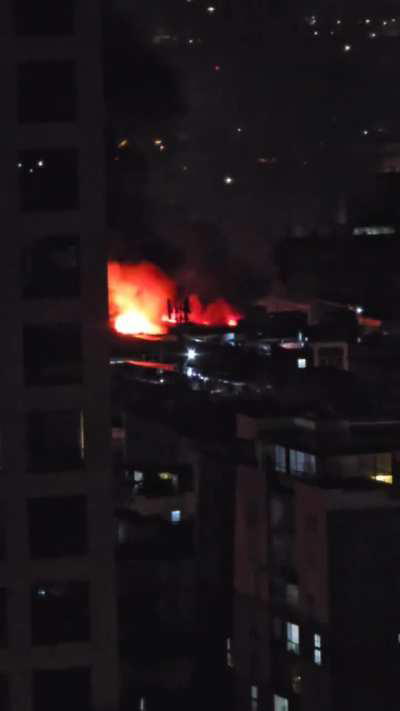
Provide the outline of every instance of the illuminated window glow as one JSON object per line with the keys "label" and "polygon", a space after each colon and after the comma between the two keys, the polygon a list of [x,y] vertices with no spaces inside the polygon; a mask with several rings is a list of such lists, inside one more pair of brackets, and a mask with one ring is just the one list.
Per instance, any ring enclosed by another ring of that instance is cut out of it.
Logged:
{"label": "illuminated window glow", "polygon": [[273,711],[289,711],[289,704],[288,699],[279,695],[274,694],[273,699]]}
{"label": "illuminated window glow", "polygon": [[314,634],[313,639],[313,660],[315,664],[321,666],[322,664],[322,646],[321,635],[319,634]]}
{"label": "illuminated window glow", "polygon": [[170,517],[171,523],[172,523],[176,524],[181,522],[181,511],[179,510],[175,510],[170,512]]}
{"label": "illuminated window glow", "polygon": [[353,230],[353,236],[373,236],[388,235],[392,235],[396,234],[396,230],[391,226],[382,226],[373,225],[369,226],[365,226],[355,227]]}
{"label": "illuminated window glow", "polygon": [[280,445],[275,445],[275,470],[282,472],[287,472],[286,455],[286,448]]}
{"label": "illuminated window glow", "polygon": [[300,653],[300,630],[299,625],[290,622],[286,622],[286,649],[291,652],[297,655]]}
{"label": "illuminated window glow", "polygon": [[256,685],[252,685],[251,688],[250,699],[251,697],[251,711],[258,711],[258,700],[259,696],[258,691],[258,686]]}
{"label": "illuminated window glow", "polygon": [[314,475],[316,472],[316,460],[314,454],[307,453],[296,450],[290,450],[289,454],[290,468],[290,474],[305,475],[303,474]]}
{"label": "illuminated window glow", "polygon": [[393,475],[391,474],[376,474],[371,476],[372,479],[378,482],[384,483],[390,485],[394,484],[393,483]]}

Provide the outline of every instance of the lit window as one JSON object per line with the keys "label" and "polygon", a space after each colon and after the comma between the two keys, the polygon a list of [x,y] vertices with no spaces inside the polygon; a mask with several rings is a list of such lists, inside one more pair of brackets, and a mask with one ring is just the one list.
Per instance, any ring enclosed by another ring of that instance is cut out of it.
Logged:
{"label": "lit window", "polygon": [[286,625],[286,646],[287,650],[294,653],[298,655],[300,652],[300,630],[299,625],[289,622]]}
{"label": "lit window", "polygon": [[182,522],[181,521],[181,511],[179,510],[175,510],[170,512],[170,517],[171,523],[175,523],[174,524]]}
{"label": "lit window", "polygon": [[226,661],[227,667],[232,669],[234,666],[233,660],[232,649],[231,638],[227,638],[226,643]]}
{"label": "lit window", "polygon": [[275,445],[275,467],[277,471],[283,472],[287,472],[286,457],[286,448],[280,445]]}
{"label": "lit window", "polygon": [[353,230],[353,236],[362,236],[364,235],[369,236],[392,235],[396,235],[396,230],[391,226],[385,226],[374,225],[370,226],[366,226],[356,227]]}
{"label": "lit window", "polygon": [[159,478],[162,480],[173,480],[173,474],[172,474],[168,472],[160,472],[159,474]]}
{"label": "lit window", "polygon": [[377,475],[372,475],[372,477],[371,478],[378,482],[384,483],[390,485],[394,484],[393,483],[393,475],[391,474],[375,474]]}
{"label": "lit window", "polygon": [[273,699],[273,711],[289,711],[289,703],[287,698],[274,694]]}
{"label": "lit window", "polygon": [[134,470],[134,481],[137,483],[143,482],[144,475],[142,471]]}
{"label": "lit window", "polygon": [[140,697],[139,702],[139,711],[145,711],[146,709],[146,702],[145,697]]}
{"label": "lit window", "polygon": [[321,635],[319,634],[314,634],[313,639],[313,657],[314,663],[320,666],[322,663],[322,648]]}
{"label": "lit window", "polygon": [[315,475],[316,471],[316,464],[315,455],[295,450],[290,450],[289,454],[290,466],[290,474],[301,475]]}
{"label": "lit window", "polygon": [[251,695],[250,693],[251,701],[251,711],[258,711],[258,686],[256,685],[252,685],[251,688]]}
{"label": "lit window", "polygon": [[302,369],[306,368],[307,364],[307,360],[304,358],[298,358],[297,361],[297,367],[301,369]]}

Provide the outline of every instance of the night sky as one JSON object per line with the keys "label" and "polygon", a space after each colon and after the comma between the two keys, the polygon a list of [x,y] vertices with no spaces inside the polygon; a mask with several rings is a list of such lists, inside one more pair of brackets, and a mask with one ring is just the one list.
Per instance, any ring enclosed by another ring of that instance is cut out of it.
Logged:
{"label": "night sky", "polygon": [[[110,154],[113,158],[114,212],[116,231],[126,235],[115,248],[124,257],[148,257],[177,272],[188,285],[213,296],[224,283],[225,293],[265,291],[273,273],[271,245],[286,233],[330,232],[337,220],[338,205],[350,204],[353,194],[367,190],[377,170],[400,169],[400,146],[398,142],[400,14],[394,10],[395,3],[375,2],[251,2],[187,0],[119,0],[113,4],[122,14],[106,24],[106,87],[110,118]],[[118,149],[117,144],[126,137],[130,145]]]}

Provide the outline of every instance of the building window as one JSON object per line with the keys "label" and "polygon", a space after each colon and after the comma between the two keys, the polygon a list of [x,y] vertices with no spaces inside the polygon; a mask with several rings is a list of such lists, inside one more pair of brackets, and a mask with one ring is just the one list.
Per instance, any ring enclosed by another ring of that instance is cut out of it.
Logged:
{"label": "building window", "polygon": [[181,522],[181,511],[179,510],[174,510],[170,512],[170,517],[171,523],[176,524]]}
{"label": "building window", "polygon": [[275,469],[280,472],[287,472],[286,455],[286,448],[280,445],[275,445]]}
{"label": "building window", "polygon": [[7,646],[8,637],[7,630],[7,590],[4,588],[0,588],[0,648],[3,648]]}
{"label": "building window", "polygon": [[273,617],[272,624],[272,633],[273,639],[277,640],[281,640],[283,635],[282,632],[282,621],[281,619],[277,617]]}
{"label": "building window", "polygon": [[258,711],[259,703],[259,690],[257,685],[252,685],[250,691],[251,711]]}
{"label": "building window", "polygon": [[298,358],[297,361],[297,367],[300,369],[305,369],[307,366],[307,360],[304,358]]}
{"label": "building window", "polygon": [[286,622],[286,646],[287,650],[293,653],[298,655],[300,652],[300,630],[299,625],[290,622]]}
{"label": "building window", "polygon": [[42,299],[77,298],[80,293],[80,241],[78,237],[60,236],[39,239],[24,249],[22,255],[22,288],[24,298]]}
{"label": "building window", "polygon": [[44,558],[52,558],[84,555],[87,550],[87,505],[86,498],[82,496],[74,496],[70,497],[60,497],[31,499],[28,504],[29,539],[31,555],[33,559]]}
{"label": "building window", "polygon": [[316,462],[315,455],[308,453],[296,450],[290,450],[289,454],[290,472],[291,474],[303,476],[312,476],[316,474]]}
{"label": "building window", "polygon": [[82,380],[82,355],[81,330],[79,325],[65,323],[54,325],[37,325],[24,327],[23,334],[25,382],[26,386],[39,386],[79,384]]}
{"label": "building window", "polygon": [[71,709],[87,709],[91,708],[91,693],[90,670],[86,668],[72,668],[67,669],[49,670],[36,670],[33,675],[33,711],[71,711]]}
{"label": "building window", "polygon": [[73,33],[74,28],[76,5],[76,0],[68,0],[68,2],[54,2],[54,0],[18,0],[14,0],[15,29],[18,35],[31,35],[35,36],[60,35],[68,35]]}
{"label": "building window", "polygon": [[7,528],[6,523],[6,508],[4,500],[0,500],[0,560],[3,561],[6,557],[6,532]]}
{"label": "building window", "polygon": [[79,203],[78,154],[76,149],[45,149],[43,150],[31,150],[21,151],[18,155],[17,166],[20,194],[20,203],[22,211],[60,211],[78,209]]}
{"label": "building window", "polygon": [[32,589],[31,595],[32,643],[36,645],[46,645],[60,643],[89,641],[90,635],[89,584],[84,582],[52,582],[44,581],[36,584]]}
{"label": "building window", "polygon": [[10,707],[9,690],[8,680],[6,674],[0,673],[0,708],[4,711],[9,711]]}
{"label": "building window", "polygon": [[299,602],[299,588],[297,584],[289,583],[286,586],[286,601],[288,605],[293,606],[297,606]]}
{"label": "building window", "polygon": [[75,470],[83,467],[84,456],[83,443],[83,419],[80,410],[67,410],[65,411],[33,411],[27,415],[27,438],[28,470],[34,473],[45,473]]}
{"label": "building window", "polygon": [[232,649],[232,645],[231,638],[227,638],[226,641],[226,664],[229,669],[235,668],[234,667]]}
{"label": "building window", "polygon": [[287,698],[275,694],[273,697],[273,711],[289,711],[289,703]]}
{"label": "building window", "polygon": [[379,482],[387,484],[393,484],[392,463],[392,457],[391,453],[380,453],[375,455],[372,455],[373,463],[372,462],[373,471],[371,475],[371,478]]}
{"label": "building window", "polygon": [[319,634],[314,634],[313,637],[313,660],[315,664],[320,665],[322,664],[322,646],[321,635]]}
{"label": "building window", "polygon": [[70,122],[76,120],[77,112],[77,91],[75,71],[75,63],[71,61],[38,61],[34,62],[27,62],[19,66],[17,83],[18,89],[18,115],[20,123]]}

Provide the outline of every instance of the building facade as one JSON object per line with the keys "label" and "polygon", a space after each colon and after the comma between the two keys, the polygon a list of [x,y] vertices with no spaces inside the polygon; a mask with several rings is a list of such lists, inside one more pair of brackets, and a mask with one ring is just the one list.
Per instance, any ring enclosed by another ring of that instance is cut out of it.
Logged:
{"label": "building facade", "polygon": [[397,610],[397,572],[399,517],[397,432],[399,423],[298,420],[291,422],[253,421],[241,418],[239,433],[254,450],[254,462],[239,466],[236,495],[235,595],[234,649],[237,708],[274,711],[349,711],[356,708],[369,710],[381,705],[391,711],[397,708],[397,675],[400,617]]}
{"label": "building facade", "polygon": [[47,1],[7,0],[0,8],[1,44],[2,129],[0,141],[1,221],[4,232],[1,266],[1,319],[4,337],[1,352],[1,415],[2,464],[0,484],[1,516],[1,594],[0,707],[9,711],[47,711],[74,707],[99,711],[115,711],[118,704],[118,678],[111,499],[106,327],[107,319],[105,225],[104,118],[100,56],[100,16],[97,1],[57,3]]}

